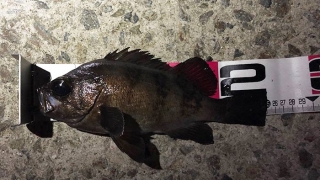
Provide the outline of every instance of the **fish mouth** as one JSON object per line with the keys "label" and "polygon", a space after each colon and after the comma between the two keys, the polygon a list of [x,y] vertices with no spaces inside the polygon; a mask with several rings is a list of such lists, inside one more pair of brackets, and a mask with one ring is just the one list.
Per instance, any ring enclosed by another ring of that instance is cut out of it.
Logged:
{"label": "fish mouth", "polygon": [[[42,113],[46,114],[51,112],[55,110],[54,105],[54,104],[58,104],[56,103],[51,103],[50,101],[50,97],[49,97],[43,93],[44,92],[40,89],[37,89],[38,96],[40,104],[40,109]],[[51,98],[51,101],[54,102],[53,98]]]}
{"label": "fish mouth", "polygon": [[[63,121],[63,122],[67,121],[62,117],[60,118],[56,116],[55,115],[55,110],[59,109],[57,108],[61,103],[56,99],[49,94],[45,93],[43,89],[42,88],[38,88],[37,90],[39,102],[40,104],[40,110],[44,116],[46,116],[58,121]],[[65,122],[69,124],[77,123],[83,120],[86,116],[86,114],[84,115],[76,118],[68,119],[68,122]]]}

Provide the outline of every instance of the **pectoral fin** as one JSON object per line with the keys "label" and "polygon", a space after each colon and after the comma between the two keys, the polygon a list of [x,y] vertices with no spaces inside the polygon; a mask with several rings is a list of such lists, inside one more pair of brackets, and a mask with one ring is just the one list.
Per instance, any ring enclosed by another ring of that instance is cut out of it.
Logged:
{"label": "pectoral fin", "polygon": [[145,144],[143,138],[142,138],[139,136],[133,134],[125,135],[127,134],[117,137],[112,137],[113,140],[120,150],[128,155],[129,157],[138,162],[143,163],[145,158],[145,148],[146,150]]}
{"label": "pectoral fin", "polygon": [[167,134],[171,137],[176,139],[191,140],[201,144],[212,144],[214,143],[213,139],[212,130],[209,125],[205,124],[197,124],[195,125],[190,127],[177,129],[165,133]]}
{"label": "pectoral fin", "polygon": [[101,106],[100,109],[101,117],[100,122],[101,126],[109,132],[111,136],[116,137],[120,136],[123,134],[124,130],[124,124],[125,126],[124,120],[124,116],[122,112],[117,108],[113,107],[109,107]]}

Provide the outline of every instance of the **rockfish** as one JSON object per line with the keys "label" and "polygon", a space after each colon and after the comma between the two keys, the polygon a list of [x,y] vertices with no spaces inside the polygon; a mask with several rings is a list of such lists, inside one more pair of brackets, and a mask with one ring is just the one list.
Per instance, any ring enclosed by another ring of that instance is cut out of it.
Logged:
{"label": "rockfish", "polygon": [[[203,144],[213,144],[213,138],[212,129],[205,123],[212,122],[231,124],[264,125],[266,106],[248,108],[250,110],[259,108],[265,113],[260,113],[262,118],[250,118],[250,112],[239,112],[236,118],[229,115],[237,108],[241,111],[242,107],[235,107],[237,100],[231,98],[219,99],[210,98],[217,90],[217,78],[204,60],[196,57],[187,60],[171,68],[167,63],[163,62],[146,52],[138,50],[128,51],[128,48],[121,51],[114,51],[103,58],[86,63],[64,75],[53,80],[37,90],[40,103],[40,111],[46,116],[66,124],[81,131],[111,137],[120,150],[136,161],[157,169],[161,168],[159,161],[159,153],[156,147],[151,143],[150,139],[153,134],[163,134],[175,139],[191,140]],[[259,97],[266,103],[266,93]],[[241,113],[246,119],[242,118]]]}

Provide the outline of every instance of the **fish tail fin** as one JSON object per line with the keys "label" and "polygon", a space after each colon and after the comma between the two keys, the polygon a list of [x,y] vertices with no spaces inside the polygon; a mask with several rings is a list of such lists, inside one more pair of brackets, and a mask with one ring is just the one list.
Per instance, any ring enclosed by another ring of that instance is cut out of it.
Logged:
{"label": "fish tail fin", "polygon": [[[207,115],[207,117],[202,117],[199,119],[210,119],[205,121],[211,121],[223,123],[228,124],[237,124],[257,126],[264,126],[267,108],[267,101],[266,90],[265,89],[261,90],[233,91],[233,97],[217,100],[213,98],[207,107],[203,109],[208,112],[200,112]],[[171,72],[177,74],[191,82],[201,91],[207,96],[213,96],[217,90],[218,81],[216,76],[212,70],[209,66],[203,59],[196,57],[187,60],[170,69]]]}
{"label": "fish tail fin", "polygon": [[255,126],[264,126],[266,117],[267,107],[267,101],[266,90],[248,90],[247,92],[243,91],[235,94],[231,97],[226,98],[217,100],[212,98],[212,103],[214,104],[215,110],[211,115],[214,116],[212,121],[227,124],[237,124]]}

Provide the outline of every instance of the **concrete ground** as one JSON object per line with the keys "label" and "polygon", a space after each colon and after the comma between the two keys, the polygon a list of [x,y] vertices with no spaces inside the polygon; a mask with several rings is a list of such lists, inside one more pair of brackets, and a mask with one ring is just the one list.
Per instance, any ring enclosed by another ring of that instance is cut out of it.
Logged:
{"label": "concrete ground", "polygon": [[320,179],[320,114],[315,113],[277,116],[267,116],[267,126],[261,128],[232,125],[210,124],[214,131],[215,144],[204,146],[189,141],[175,140],[165,136],[156,136],[154,141],[161,154],[160,162],[165,170],[154,170],[133,161],[118,149],[112,141],[108,138],[91,135],[74,130],[61,123],[56,123],[54,127],[54,137],[49,139],[41,139],[29,132],[25,126],[10,127],[18,121],[18,62],[9,55],[17,51],[33,63],[82,63],[102,57],[112,50],[128,47],[147,50],[164,61],[182,61],[194,56],[224,60],[233,60],[263,58],[277,58],[316,54],[320,54],[320,0],[303,1],[293,0],[145,0],[138,1],[116,0],[92,0],[88,1],[74,0],[6,0],[0,2],[0,158],[0,179],[163,179],[169,180],[180,179],[217,179],[221,180],[278,179],[299,179],[315,180]]}

